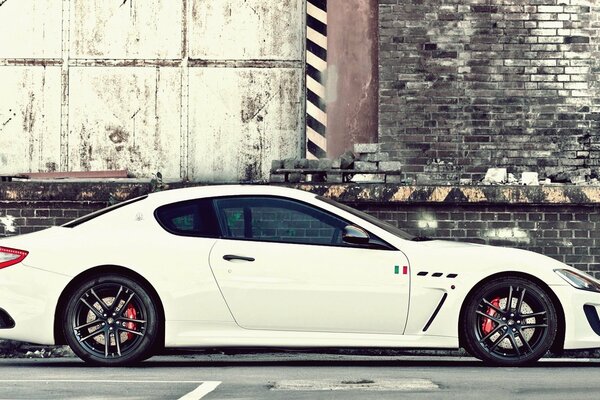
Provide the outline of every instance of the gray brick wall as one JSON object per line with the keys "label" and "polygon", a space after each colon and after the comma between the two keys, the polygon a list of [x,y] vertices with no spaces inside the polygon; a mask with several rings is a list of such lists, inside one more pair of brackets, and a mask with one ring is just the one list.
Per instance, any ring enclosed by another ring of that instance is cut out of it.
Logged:
{"label": "gray brick wall", "polygon": [[509,167],[509,172],[540,171],[542,178],[563,170],[590,168],[591,175],[596,175],[600,162],[600,133],[599,50],[600,4],[586,0],[500,0],[492,2],[480,0],[379,0],[380,42],[380,83],[379,140],[382,150],[403,161],[407,175],[436,171],[433,167],[441,162],[450,163],[460,177],[480,179],[489,166]]}

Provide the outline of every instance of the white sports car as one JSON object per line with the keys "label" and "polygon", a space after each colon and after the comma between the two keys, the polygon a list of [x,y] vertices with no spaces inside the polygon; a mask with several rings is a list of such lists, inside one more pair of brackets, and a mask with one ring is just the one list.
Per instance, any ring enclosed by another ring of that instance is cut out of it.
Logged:
{"label": "white sports car", "polygon": [[221,347],[231,346],[300,348],[333,347],[464,348],[471,354],[491,364],[514,366],[534,362],[550,350],[600,347],[600,281],[548,257],[521,250],[416,238],[366,214],[310,193],[282,187],[233,185],[179,189],[151,194],[104,209],[59,227],[0,240],[0,337],[42,344],[68,344],[81,359],[97,365],[125,365],[144,360],[164,348]]}

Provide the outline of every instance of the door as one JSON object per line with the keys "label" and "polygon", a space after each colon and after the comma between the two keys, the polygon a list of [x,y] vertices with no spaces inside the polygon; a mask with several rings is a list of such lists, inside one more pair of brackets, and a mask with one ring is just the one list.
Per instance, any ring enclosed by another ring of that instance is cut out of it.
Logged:
{"label": "door", "polygon": [[275,197],[233,197],[214,200],[224,238],[217,241],[210,254],[210,264],[219,286],[236,321],[242,328],[253,329],[335,332],[403,334],[408,309],[409,289],[409,275],[402,272],[408,261],[401,251],[348,244],[342,241],[341,232],[348,222],[330,213],[308,204]]}

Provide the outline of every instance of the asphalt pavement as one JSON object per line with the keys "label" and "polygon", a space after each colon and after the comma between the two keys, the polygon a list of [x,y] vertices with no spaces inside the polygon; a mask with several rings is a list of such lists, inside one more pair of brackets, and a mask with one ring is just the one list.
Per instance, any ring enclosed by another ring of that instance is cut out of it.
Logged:
{"label": "asphalt pavement", "polygon": [[464,357],[430,357],[404,356],[394,357],[331,355],[312,353],[261,353],[229,355],[223,354],[171,356],[155,357],[135,367],[119,368],[103,368],[91,367],[74,358],[50,359],[0,359],[0,400],[115,399],[180,399],[187,400],[210,399],[467,399],[485,400],[513,398],[534,399],[600,399],[600,359],[548,359],[526,368],[502,368],[486,367],[475,359]]}

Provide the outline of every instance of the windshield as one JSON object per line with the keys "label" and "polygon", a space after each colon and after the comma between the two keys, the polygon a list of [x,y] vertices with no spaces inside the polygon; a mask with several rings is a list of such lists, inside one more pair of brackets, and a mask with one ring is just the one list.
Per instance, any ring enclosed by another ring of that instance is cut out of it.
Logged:
{"label": "windshield", "polygon": [[396,236],[406,240],[413,240],[416,238],[414,236],[408,233],[403,231],[392,225],[386,222],[372,216],[364,212],[358,210],[325,197],[317,196],[318,199],[336,207],[362,219],[363,219],[376,226]]}

